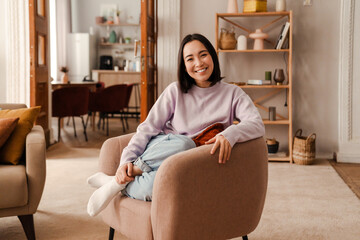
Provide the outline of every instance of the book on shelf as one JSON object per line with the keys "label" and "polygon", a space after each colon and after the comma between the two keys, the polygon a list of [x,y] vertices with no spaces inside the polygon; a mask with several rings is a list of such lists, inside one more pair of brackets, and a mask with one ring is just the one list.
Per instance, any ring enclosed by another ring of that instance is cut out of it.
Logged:
{"label": "book on shelf", "polygon": [[282,27],[276,43],[275,48],[276,49],[281,49],[283,46],[288,34],[290,26],[290,23],[288,22],[286,22]]}
{"label": "book on shelf", "polygon": [[271,80],[265,80],[253,79],[249,79],[247,82],[248,85],[269,85],[271,84]]}

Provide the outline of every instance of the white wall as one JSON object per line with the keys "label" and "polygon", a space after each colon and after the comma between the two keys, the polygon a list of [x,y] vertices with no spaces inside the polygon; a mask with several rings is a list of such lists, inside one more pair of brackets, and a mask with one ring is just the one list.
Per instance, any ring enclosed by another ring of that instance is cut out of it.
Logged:
{"label": "white wall", "polygon": [[6,6],[5,1],[0,1],[0,37],[1,41],[0,48],[0,95],[0,102],[4,103],[5,101],[6,103],[6,41],[7,39],[5,35],[6,35],[6,24],[7,26],[6,19]]}
{"label": "white wall", "polygon": [[[313,132],[317,134],[316,144],[317,150],[317,156],[330,158],[338,148],[338,87],[339,41],[340,1],[314,0],[312,6],[304,7],[301,0],[287,0],[287,10],[293,10],[293,35],[294,39],[293,46],[293,107],[294,131],[301,127],[304,133],[309,134]],[[181,0],[181,38],[187,34],[197,32],[207,36],[211,42],[215,44],[215,12],[226,13],[227,1],[207,0]],[[247,61],[255,56],[248,55],[242,57],[232,55],[220,56],[222,75],[226,76],[225,81],[240,81],[239,76],[252,74],[257,67]],[[282,63],[280,58],[272,63],[268,56],[261,56],[261,62],[265,63],[265,69],[261,69],[259,74],[251,76],[261,78],[266,68],[273,69],[276,65]],[[268,0],[268,11],[274,11],[276,0]],[[279,106],[284,104],[285,95],[277,100]],[[238,0],[239,11],[242,13],[243,1]],[[286,142],[286,133],[279,139]]]}

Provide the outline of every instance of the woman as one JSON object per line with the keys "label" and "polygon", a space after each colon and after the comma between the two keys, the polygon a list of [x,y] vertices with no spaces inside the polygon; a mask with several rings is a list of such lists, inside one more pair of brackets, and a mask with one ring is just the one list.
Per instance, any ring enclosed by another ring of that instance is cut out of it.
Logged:
{"label": "woman", "polygon": [[[101,173],[97,173],[88,179],[89,184],[96,187],[102,186],[90,198],[88,206],[88,212],[92,217],[101,211],[119,191],[128,196],[137,199],[150,201],[152,197],[152,191],[153,183],[157,170],[162,162],[168,157],[176,153],[196,147],[194,139],[210,126],[220,125],[224,128],[204,144],[214,144],[210,153],[214,154],[219,149],[219,163],[224,164],[230,158],[231,150],[236,142],[242,142],[263,136],[265,131],[261,117],[248,95],[240,87],[222,82],[218,58],[215,50],[207,38],[199,34],[192,34],[185,37],[180,46],[178,58],[178,83],[171,83],[160,96],[154,105],[145,121],[138,126],[137,131],[123,151],[118,169],[115,178]],[[235,119],[239,119],[239,124],[233,125]]]}

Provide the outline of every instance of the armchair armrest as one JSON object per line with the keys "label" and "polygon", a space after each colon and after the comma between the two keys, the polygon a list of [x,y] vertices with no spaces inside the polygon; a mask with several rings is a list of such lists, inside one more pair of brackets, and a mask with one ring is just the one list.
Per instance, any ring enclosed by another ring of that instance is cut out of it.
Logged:
{"label": "armchair armrest", "polygon": [[128,144],[131,138],[134,134],[135,133],[131,133],[131,134],[124,135],[107,139],[103,144],[101,148],[99,159],[99,170],[104,173],[108,175],[115,175],[117,169],[119,165],[121,156],[123,150]]}
{"label": "armchair armrest", "polygon": [[44,132],[41,126],[35,125],[26,138],[26,170],[28,185],[29,190],[28,191],[29,196],[28,209],[29,213],[27,214],[32,214],[36,212],[39,203],[42,195],[45,182],[46,174],[46,146]]}
{"label": "armchair armrest", "polygon": [[206,145],[177,154],[166,159],[159,169],[154,182],[151,218],[153,229],[154,239],[218,239],[231,238],[248,234],[255,229],[260,219],[264,204],[267,186],[268,171],[267,160],[267,150],[263,137],[246,142],[234,144],[230,159],[226,164],[218,164],[218,152],[212,156],[210,152],[212,145]]}

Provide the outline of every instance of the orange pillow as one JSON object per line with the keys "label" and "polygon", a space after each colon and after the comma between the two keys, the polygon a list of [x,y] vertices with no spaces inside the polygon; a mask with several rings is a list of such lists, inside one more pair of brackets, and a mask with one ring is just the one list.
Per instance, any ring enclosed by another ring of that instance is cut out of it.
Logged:
{"label": "orange pillow", "polygon": [[0,110],[0,118],[19,118],[18,123],[13,132],[6,142],[0,150],[0,163],[4,163],[17,165],[19,162],[25,148],[26,135],[30,132],[39,113],[41,107],[33,107],[31,108],[25,108],[9,110]]}
{"label": "orange pillow", "polygon": [[2,147],[11,134],[15,128],[18,122],[19,118],[7,118],[3,119],[0,119],[0,148]]}

